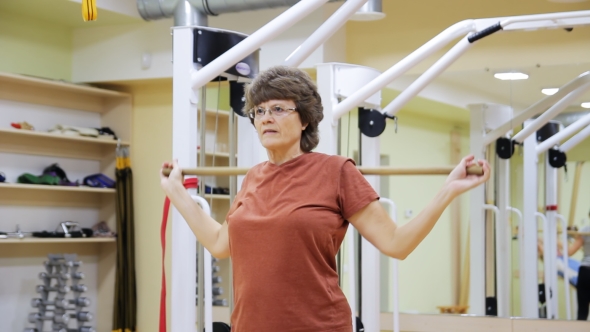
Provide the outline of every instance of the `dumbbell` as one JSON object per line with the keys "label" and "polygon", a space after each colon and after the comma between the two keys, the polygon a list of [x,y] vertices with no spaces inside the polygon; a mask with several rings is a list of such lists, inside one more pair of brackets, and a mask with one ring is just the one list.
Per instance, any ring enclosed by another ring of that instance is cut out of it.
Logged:
{"label": "dumbbell", "polygon": [[71,290],[74,292],[80,292],[78,293],[85,292],[89,289],[83,284],[79,284],[77,285],[73,285],[71,286]]}
{"label": "dumbbell", "polygon": [[80,297],[78,298],[69,300],[69,303],[81,307],[86,307],[90,306],[91,302],[90,299],[84,297]]}
{"label": "dumbbell", "polygon": [[50,287],[43,285],[39,285],[36,287],[36,291],[39,293],[47,292],[52,291],[56,291],[63,294],[64,293],[66,293],[70,291],[70,287],[66,285],[62,286],[54,287]]}
{"label": "dumbbell", "polygon": [[215,306],[227,306],[228,304],[227,305],[227,300],[225,299],[216,299],[214,300],[213,300],[212,304]]}
{"label": "dumbbell", "polygon": [[74,267],[78,267],[82,265],[82,262],[80,261],[67,261],[58,260],[54,261],[44,261],[43,263],[45,267],[52,266],[61,266]]}
{"label": "dumbbell", "polygon": [[68,301],[64,299],[57,299],[53,301],[45,301],[39,298],[35,298],[31,300],[31,303],[32,307],[36,308],[41,307],[48,306],[52,305],[58,308],[64,308],[68,305]]}
{"label": "dumbbell", "polygon": [[78,332],[96,332],[96,330],[94,328],[85,326],[83,326],[78,329]]}
{"label": "dumbbell", "polygon": [[221,276],[216,276],[212,277],[212,283],[214,284],[221,283],[222,281],[222,280]]}
{"label": "dumbbell", "polygon": [[50,274],[45,272],[41,272],[40,274],[39,272],[39,278],[43,280],[45,279],[52,278],[64,280],[68,280],[70,279],[70,275],[66,273],[62,273]]}
{"label": "dumbbell", "polygon": [[69,316],[70,318],[74,318],[81,322],[88,322],[92,320],[93,319],[93,315],[89,312],[79,311],[81,312],[74,313],[70,313]]}
{"label": "dumbbell", "polygon": [[71,276],[74,279],[81,280],[85,278],[85,275],[81,272],[74,272],[76,273],[72,273]]}
{"label": "dumbbell", "polygon": [[212,292],[213,296],[223,295],[223,291],[222,287],[212,287]]}

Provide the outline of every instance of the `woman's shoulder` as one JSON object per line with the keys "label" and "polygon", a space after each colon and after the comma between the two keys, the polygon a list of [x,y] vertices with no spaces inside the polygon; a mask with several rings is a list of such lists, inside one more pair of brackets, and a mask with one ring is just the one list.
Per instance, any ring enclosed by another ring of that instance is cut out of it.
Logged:
{"label": "woman's shoulder", "polygon": [[308,154],[312,162],[317,163],[321,163],[327,166],[337,167],[341,167],[343,165],[347,162],[352,162],[353,166],[355,164],[353,159],[344,156],[336,155],[330,155],[322,153],[316,152],[312,152]]}

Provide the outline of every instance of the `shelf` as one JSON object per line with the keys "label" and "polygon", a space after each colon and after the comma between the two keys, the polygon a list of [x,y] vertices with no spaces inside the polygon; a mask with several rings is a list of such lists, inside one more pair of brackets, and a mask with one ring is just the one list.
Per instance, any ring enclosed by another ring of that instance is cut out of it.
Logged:
{"label": "shelf", "polygon": [[60,244],[77,243],[116,243],[116,238],[102,238],[99,237],[95,238],[40,238],[29,238],[17,239],[13,238],[7,239],[0,239],[0,244],[25,244],[48,243],[56,243]]}
{"label": "shelf", "polygon": [[[229,153],[227,152],[214,152],[216,153],[210,152],[205,152],[206,157],[213,157],[213,156],[221,158],[229,158]],[[199,151],[197,153],[200,157],[200,151]],[[237,158],[237,155],[236,156]]]}
{"label": "shelf", "polygon": [[50,185],[21,184],[19,183],[15,184],[11,183],[0,183],[0,189],[6,189],[29,190],[36,190],[59,191],[76,192],[93,193],[108,194],[112,194],[116,193],[116,189],[104,188],[94,188],[82,186],[77,187]]}
{"label": "shelf", "polygon": [[130,99],[130,94],[88,86],[47,79],[7,73],[0,73],[0,99],[3,99],[35,104],[48,105],[86,111],[102,113],[107,111],[112,107],[110,101],[115,100]]}
{"label": "shelf", "polygon": [[[114,157],[117,141],[83,137],[77,136],[70,136],[16,129],[0,129],[0,151],[9,153],[26,154],[61,157],[94,160],[101,160],[109,156]],[[128,146],[129,142],[122,142],[121,145]]]}
{"label": "shelf", "polygon": [[83,187],[55,186],[47,185],[20,184],[8,183],[0,183],[0,199],[1,205],[36,206],[69,207],[100,208],[104,202],[112,201],[114,199],[113,195],[116,193],[116,189],[110,189]]}
{"label": "shelf", "polygon": [[226,110],[222,110],[206,109],[206,115],[210,116],[214,116],[218,113],[220,117],[229,117],[230,111]]}
{"label": "shelf", "polygon": [[230,195],[214,194],[206,194],[203,196],[207,199],[222,200],[230,200]]}

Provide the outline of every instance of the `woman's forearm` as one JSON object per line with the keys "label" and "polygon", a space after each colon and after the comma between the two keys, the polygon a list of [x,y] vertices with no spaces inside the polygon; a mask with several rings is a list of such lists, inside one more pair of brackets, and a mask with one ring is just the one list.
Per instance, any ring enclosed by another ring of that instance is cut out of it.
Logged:
{"label": "woman's forearm", "polygon": [[434,226],[448,205],[451,203],[455,196],[447,187],[443,187],[424,209],[409,222],[398,227],[395,231],[392,243],[400,253],[400,255],[403,259],[409,255],[423,240],[427,236]]}
{"label": "woman's forearm", "polygon": [[220,258],[220,256],[224,256],[225,250],[223,245],[220,240],[220,234],[222,227],[218,222],[205,213],[201,207],[194,201],[183,187],[178,186],[174,188],[168,196],[171,202],[184,218],[199,242],[214,256]]}

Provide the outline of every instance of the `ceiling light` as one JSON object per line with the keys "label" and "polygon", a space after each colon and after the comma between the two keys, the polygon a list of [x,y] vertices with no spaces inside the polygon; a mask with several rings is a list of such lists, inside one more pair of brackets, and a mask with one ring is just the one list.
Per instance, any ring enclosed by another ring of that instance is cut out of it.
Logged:
{"label": "ceiling light", "polygon": [[494,74],[494,77],[501,80],[521,80],[528,79],[529,76],[527,74],[520,72],[508,72],[504,73],[498,73]]}
{"label": "ceiling light", "polygon": [[581,104],[581,107],[584,108],[590,109],[590,102],[585,102]]}
{"label": "ceiling light", "polygon": [[552,95],[553,95],[560,89],[558,88],[545,88],[541,90],[542,93],[549,96]]}

